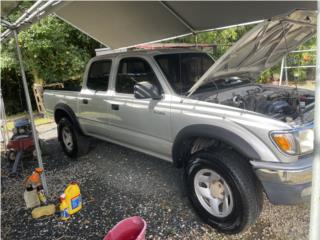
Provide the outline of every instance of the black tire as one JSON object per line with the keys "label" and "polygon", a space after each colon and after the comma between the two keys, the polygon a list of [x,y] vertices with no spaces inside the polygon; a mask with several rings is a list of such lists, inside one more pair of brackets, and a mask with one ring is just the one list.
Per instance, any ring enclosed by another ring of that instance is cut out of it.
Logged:
{"label": "black tire", "polygon": [[[68,118],[61,118],[61,119],[58,124],[58,138],[63,150],[66,154],[68,156],[72,158],[76,158],[81,156],[87,154],[89,150],[89,139],[78,131],[70,121]],[[68,147],[65,142],[63,138],[63,130],[68,128],[71,134],[73,144],[72,147]]]}
{"label": "black tire", "polygon": [[[235,234],[246,230],[250,225],[255,223],[261,212],[263,203],[263,193],[259,181],[254,174],[249,164],[242,156],[231,150],[227,150],[213,153],[201,151],[192,155],[185,169],[185,179],[187,194],[193,206],[201,218],[208,224],[219,231],[224,233]],[[194,181],[196,174],[202,169],[207,169],[212,170],[221,176],[229,186],[233,197],[233,207],[231,207],[232,211],[226,216],[222,217],[218,217],[212,214],[205,209],[200,202],[196,194]]]}
{"label": "black tire", "polygon": [[9,162],[14,162],[16,157],[17,152],[12,150],[10,150],[6,153],[7,155],[7,157],[6,157]]}

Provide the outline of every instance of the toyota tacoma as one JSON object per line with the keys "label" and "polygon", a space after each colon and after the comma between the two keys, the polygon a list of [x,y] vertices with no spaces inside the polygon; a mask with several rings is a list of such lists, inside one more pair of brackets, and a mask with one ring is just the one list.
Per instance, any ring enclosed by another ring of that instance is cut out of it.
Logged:
{"label": "toyota tacoma", "polygon": [[44,91],[44,99],[47,112],[53,115],[58,127],[58,138],[66,154],[71,157],[77,157],[88,150],[87,136],[105,140],[172,162],[177,167],[183,169],[187,193],[192,205],[204,221],[220,231],[227,233],[239,233],[255,222],[261,212],[264,192],[271,203],[277,204],[294,204],[304,201],[310,196],[313,155],[313,121],[315,96],[313,91],[279,86],[260,84],[256,81],[262,71],[275,65],[288,53],[313,36],[316,30],[315,13],[310,11],[298,10],[264,21],[254,27],[229,49],[222,57],[215,61],[207,54],[196,50],[186,49],[164,49],[148,51],[131,51],[114,53],[95,57],[88,62],[85,72],[81,91],[50,90]]}

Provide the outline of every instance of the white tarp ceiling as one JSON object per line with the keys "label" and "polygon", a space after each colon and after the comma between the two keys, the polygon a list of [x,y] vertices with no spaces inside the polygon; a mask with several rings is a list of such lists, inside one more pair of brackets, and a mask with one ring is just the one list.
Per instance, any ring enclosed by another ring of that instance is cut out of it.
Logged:
{"label": "white tarp ceiling", "polygon": [[57,16],[103,44],[113,49],[125,47],[148,42],[157,41],[164,39],[211,29],[219,28],[236,24],[250,22],[270,18],[276,15],[285,14],[295,9],[299,9],[316,10],[316,1],[213,1],[209,2],[195,1],[190,2],[178,1],[127,2],[99,1],[73,1],[61,3],[59,8],[55,10]]}
{"label": "white tarp ceiling", "polygon": [[1,1],[1,17],[5,17],[11,13],[13,11],[14,11],[19,4],[19,1],[17,0],[14,0],[10,1]]}

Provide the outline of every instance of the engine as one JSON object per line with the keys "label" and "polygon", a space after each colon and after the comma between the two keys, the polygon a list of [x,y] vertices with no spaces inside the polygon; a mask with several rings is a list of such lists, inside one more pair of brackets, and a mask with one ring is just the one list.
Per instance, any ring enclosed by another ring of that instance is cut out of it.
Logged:
{"label": "engine", "polygon": [[263,87],[260,85],[253,86],[235,89],[209,96],[206,97],[205,101],[213,102],[217,102],[221,104],[235,107],[239,108],[264,114],[283,121],[289,121],[297,118],[304,110],[309,104],[313,103],[315,99],[314,96],[306,92],[302,92],[295,89],[286,89],[274,87]]}

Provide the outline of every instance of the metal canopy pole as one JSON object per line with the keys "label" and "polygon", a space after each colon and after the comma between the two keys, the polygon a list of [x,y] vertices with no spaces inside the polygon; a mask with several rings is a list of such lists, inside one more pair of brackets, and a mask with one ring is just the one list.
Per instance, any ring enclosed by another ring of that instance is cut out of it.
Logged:
{"label": "metal canopy pole", "polygon": [[[24,90],[26,96],[26,100],[28,109],[29,116],[31,124],[34,141],[35,146],[36,150],[39,167],[44,169],[43,167],[43,163],[41,153],[37,132],[35,126],[33,115],[32,107],[27,83],[22,57],[20,47],[18,41],[18,37],[17,30],[13,29],[14,38],[15,38],[16,49],[20,66],[21,73]],[[46,194],[48,194],[48,190],[45,176],[45,172],[41,173],[41,178],[44,190],[45,190]]]}
{"label": "metal canopy pole", "polygon": [[310,231],[309,240],[320,240],[320,0],[318,0],[317,29],[317,48],[316,71],[316,85],[315,96],[314,129],[314,156],[313,169],[312,190],[311,202],[310,227]]}
{"label": "metal canopy pole", "polygon": [[9,137],[8,138],[8,133],[6,117],[5,108],[3,98],[1,84],[0,82],[0,101],[1,121],[1,129],[4,145],[4,149],[6,153],[7,151],[7,145]]}
{"label": "metal canopy pole", "polygon": [[164,1],[160,1],[160,4],[166,8],[176,19],[186,27],[195,35],[197,33],[195,29],[180,15],[165,2]]}
{"label": "metal canopy pole", "polygon": [[285,74],[286,86],[288,86],[289,85],[288,78],[287,61],[287,57],[285,55],[284,57],[284,64]]}
{"label": "metal canopy pole", "polygon": [[284,58],[283,56],[281,63],[280,75],[279,82],[279,86],[283,85],[282,84],[283,75],[284,65]]}

